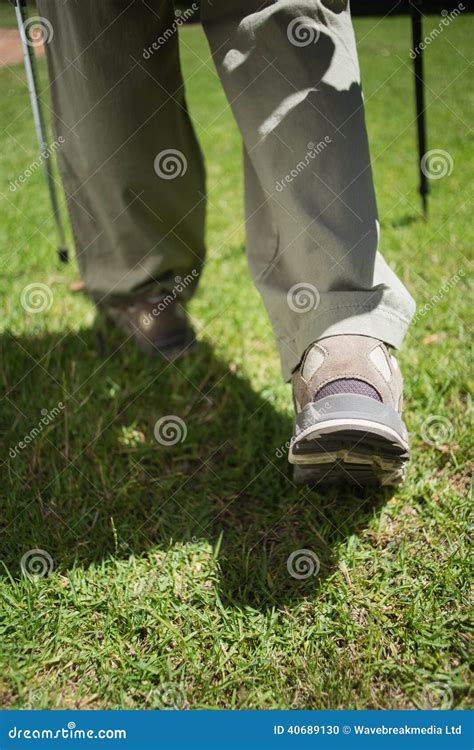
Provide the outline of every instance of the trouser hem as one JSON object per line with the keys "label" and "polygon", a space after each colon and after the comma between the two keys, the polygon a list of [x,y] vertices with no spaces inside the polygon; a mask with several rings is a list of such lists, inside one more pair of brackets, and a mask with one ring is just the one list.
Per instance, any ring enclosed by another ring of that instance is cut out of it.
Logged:
{"label": "trouser hem", "polygon": [[411,320],[394,314],[391,309],[361,312],[359,307],[353,306],[354,314],[349,316],[346,308],[345,318],[341,320],[341,307],[312,313],[302,313],[306,320],[294,338],[277,338],[283,376],[286,382],[290,380],[293,372],[298,367],[305,352],[310,345],[321,338],[338,335],[364,335],[378,339],[395,348],[400,348]]}

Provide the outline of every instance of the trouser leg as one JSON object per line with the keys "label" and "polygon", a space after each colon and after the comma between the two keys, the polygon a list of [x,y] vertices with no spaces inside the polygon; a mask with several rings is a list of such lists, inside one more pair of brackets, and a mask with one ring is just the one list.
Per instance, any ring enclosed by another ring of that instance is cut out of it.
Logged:
{"label": "trouser leg", "polygon": [[378,222],[363,109],[358,62],[350,14],[346,0],[281,0],[277,3],[254,0],[203,0],[202,17],[216,66],[243,137],[245,156],[246,205],[249,266],[273,324],[285,379],[289,378],[309,344],[320,337],[347,333],[373,336],[399,347],[415,307],[412,298],[378,252]]}
{"label": "trouser leg", "polygon": [[173,6],[169,0],[156,0],[146,3],[141,0],[87,0],[63,3],[56,0],[38,0],[38,12],[50,22],[53,34],[47,50],[56,136],[65,139],[59,150],[60,164],[81,272],[90,293],[97,300],[128,297],[144,293],[156,293],[173,287],[175,276],[193,278],[193,282],[184,286],[183,297],[190,297],[204,257],[205,179],[202,156],[187,110],[179,62],[177,32],[174,26]]}

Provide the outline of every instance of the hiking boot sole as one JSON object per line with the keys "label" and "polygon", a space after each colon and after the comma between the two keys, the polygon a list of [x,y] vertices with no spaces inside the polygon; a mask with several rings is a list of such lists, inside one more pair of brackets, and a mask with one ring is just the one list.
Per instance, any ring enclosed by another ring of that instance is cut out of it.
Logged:
{"label": "hiking boot sole", "polygon": [[294,478],[296,483],[314,485],[341,484],[389,486],[398,484],[404,479],[409,455],[408,435],[399,414],[392,408],[366,396],[341,394],[332,396],[306,405],[297,417],[295,433],[290,445],[289,462],[295,465]]}

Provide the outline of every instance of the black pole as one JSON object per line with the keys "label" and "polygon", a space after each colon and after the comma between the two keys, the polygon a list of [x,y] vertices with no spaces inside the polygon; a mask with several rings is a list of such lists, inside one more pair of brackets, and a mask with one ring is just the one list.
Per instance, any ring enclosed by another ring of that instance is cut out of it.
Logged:
{"label": "black pole", "polygon": [[[47,147],[46,131],[44,125],[44,119],[38,92],[35,54],[29,41],[28,33],[26,28],[27,16],[26,0],[10,0],[15,10],[18,28],[21,40],[25,69],[39,148],[41,156]],[[66,245],[64,229],[62,223],[53,174],[50,163],[51,154],[47,158],[43,158],[43,168],[48,189],[57,236],[58,246],[58,256],[61,262],[68,262],[68,251]]]}
{"label": "black pole", "polygon": [[428,212],[428,201],[429,185],[427,177],[422,167],[423,159],[427,150],[426,124],[425,111],[425,97],[424,74],[422,39],[422,14],[421,10],[422,0],[411,0],[410,7],[412,26],[412,54],[414,66],[416,109],[417,135],[418,139],[419,189],[421,197],[424,216],[427,218]]}

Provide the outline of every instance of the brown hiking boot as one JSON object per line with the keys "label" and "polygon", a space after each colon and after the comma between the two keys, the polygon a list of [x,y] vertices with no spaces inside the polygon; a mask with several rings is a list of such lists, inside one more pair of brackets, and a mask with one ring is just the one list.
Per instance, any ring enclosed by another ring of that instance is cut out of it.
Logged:
{"label": "brown hiking boot", "polygon": [[169,293],[156,297],[145,297],[100,305],[100,309],[121,329],[132,336],[139,349],[145,353],[158,354],[171,361],[180,357],[194,349],[196,345],[195,335],[184,309],[178,300],[174,299]]}
{"label": "brown hiking boot", "polygon": [[297,413],[295,431],[289,451],[289,462],[295,465],[295,481],[303,483],[346,483],[359,485],[378,484],[396,484],[403,479],[409,455],[408,436],[406,428],[401,418],[403,383],[397,361],[382,342],[370,337],[355,335],[340,335],[321,339],[308,348],[300,366],[292,378],[294,402]]}

